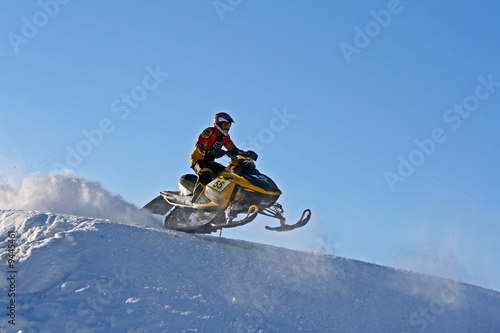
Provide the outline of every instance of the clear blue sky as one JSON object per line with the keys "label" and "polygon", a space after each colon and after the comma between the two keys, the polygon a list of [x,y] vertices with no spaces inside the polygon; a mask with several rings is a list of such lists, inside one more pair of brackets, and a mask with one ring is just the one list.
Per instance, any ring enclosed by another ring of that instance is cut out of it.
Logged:
{"label": "clear blue sky", "polygon": [[103,187],[140,207],[162,190],[176,189],[179,176],[189,172],[189,158],[199,133],[210,124],[216,111],[228,111],[236,121],[230,133],[236,145],[259,152],[258,169],[272,177],[284,192],[281,201],[290,220],[297,219],[304,208],[312,208],[314,218],[305,229],[281,234],[265,231],[264,225],[273,223],[264,217],[247,226],[223,232],[227,236],[304,250],[319,250],[346,257],[448,277],[500,290],[500,134],[500,43],[500,1],[246,1],[69,1],[43,0],[39,1],[1,1],[0,8],[1,61],[0,66],[0,157],[2,178],[18,181],[37,172],[47,174],[56,167],[70,167],[76,175],[100,182]]}

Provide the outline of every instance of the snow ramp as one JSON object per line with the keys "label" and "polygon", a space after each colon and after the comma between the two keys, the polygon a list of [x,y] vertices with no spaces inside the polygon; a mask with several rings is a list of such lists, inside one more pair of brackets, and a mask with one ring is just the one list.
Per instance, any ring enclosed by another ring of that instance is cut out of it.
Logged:
{"label": "snow ramp", "polygon": [[500,332],[500,293],[453,281],[323,254],[295,251],[266,245],[202,235],[192,235],[155,228],[113,222],[109,220],[34,211],[0,210],[0,305],[0,332],[299,332]]}

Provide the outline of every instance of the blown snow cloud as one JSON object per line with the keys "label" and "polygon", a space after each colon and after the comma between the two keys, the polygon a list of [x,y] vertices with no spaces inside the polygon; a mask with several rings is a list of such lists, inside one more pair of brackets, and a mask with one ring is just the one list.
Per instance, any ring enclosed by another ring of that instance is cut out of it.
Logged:
{"label": "blown snow cloud", "polygon": [[20,186],[16,187],[7,183],[0,185],[0,207],[9,209],[47,211],[62,214],[68,214],[124,221],[130,224],[147,224],[152,225],[153,221],[139,212],[138,208],[124,200],[121,196],[112,194],[96,182],[86,180],[75,176],[69,171],[63,174],[51,173],[48,177],[39,174],[23,180]]}

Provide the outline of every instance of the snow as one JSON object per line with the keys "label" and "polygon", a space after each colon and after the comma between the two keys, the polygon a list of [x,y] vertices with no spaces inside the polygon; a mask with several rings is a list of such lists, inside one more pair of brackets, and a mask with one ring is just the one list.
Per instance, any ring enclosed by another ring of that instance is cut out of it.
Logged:
{"label": "snow", "polygon": [[[95,183],[90,191],[88,183],[69,175],[51,176],[2,192],[0,204],[12,209],[0,209],[0,303],[3,309],[0,319],[0,332],[305,332],[500,332],[500,293],[463,283],[324,254],[298,251],[266,245],[205,235],[193,235],[161,229],[120,198],[105,192]],[[9,231],[15,231],[15,296],[9,296],[10,280],[8,260]],[[64,206],[66,195],[81,199],[86,192],[89,199],[80,205]],[[5,307],[15,299],[15,326],[11,324]],[[39,193],[38,199],[20,208],[23,195]],[[100,199],[109,204],[107,208],[91,199],[92,190],[102,194]]]}

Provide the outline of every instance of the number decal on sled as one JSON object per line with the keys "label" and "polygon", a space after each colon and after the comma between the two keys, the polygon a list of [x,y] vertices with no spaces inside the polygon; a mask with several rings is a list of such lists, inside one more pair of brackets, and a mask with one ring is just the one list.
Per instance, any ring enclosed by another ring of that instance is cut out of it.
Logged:
{"label": "number decal on sled", "polygon": [[231,182],[227,180],[223,179],[217,179],[210,183],[209,186],[219,192],[222,192]]}

